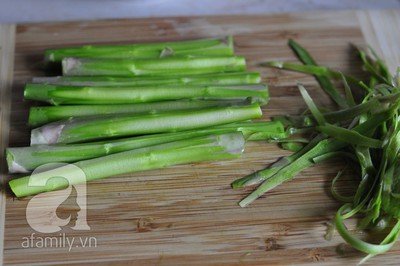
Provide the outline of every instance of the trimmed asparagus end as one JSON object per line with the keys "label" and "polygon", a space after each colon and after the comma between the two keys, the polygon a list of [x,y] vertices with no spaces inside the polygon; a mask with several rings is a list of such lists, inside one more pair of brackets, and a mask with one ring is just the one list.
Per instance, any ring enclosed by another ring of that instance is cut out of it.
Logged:
{"label": "trimmed asparagus end", "polygon": [[28,125],[31,127],[35,127],[54,121],[50,121],[50,120],[47,113],[48,107],[47,108],[37,107],[30,107],[28,121]]}
{"label": "trimmed asparagus end", "polygon": [[64,58],[62,61],[62,69],[63,75],[67,75],[69,73],[74,73],[74,70],[79,68],[81,64],[81,60],[75,58],[69,57],[68,58]]}
{"label": "trimmed asparagus end", "polygon": [[35,172],[30,175],[19,178],[14,179],[9,182],[9,186],[17,198],[38,194],[44,192],[48,192],[57,190],[65,188],[71,185],[82,183],[86,181],[85,173],[80,168],[75,165],[71,164],[56,164],[49,168],[49,165],[41,166],[44,168],[38,168]]}
{"label": "trimmed asparagus end", "polygon": [[15,158],[12,152],[10,149],[6,149],[5,154],[6,152],[6,159],[8,167],[9,173],[28,173],[29,171],[24,167],[17,162],[16,163]]}
{"label": "trimmed asparagus end", "polygon": [[244,136],[241,132],[237,132],[235,133],[227,134],[217,135],[217,140],[218,144],[224,147],[225,147],[225,152],[227,152],[233,155],[238,155],[242,154],[244,150],[245,140]]}
{"label": "trimmed asparagus end", "polygon": [[55,102],[50,98],[49,97],[50,92],[56,89],[56,86],[50,84],[42,85],[44,84],[28,83],[25,85],[24,92],[24,99],[29,100],[36,100],[49,99],[47,100],[50,104]]}
{"label": "trimmed asparagus end", "polygon": [[32,130],[31,133],[31,145],[42,144],[50,144],[57,143],[58,140],[63,129],[65,125],[66,124],[55,123],[53,124],[49,124],[43,127],[37,128]]}

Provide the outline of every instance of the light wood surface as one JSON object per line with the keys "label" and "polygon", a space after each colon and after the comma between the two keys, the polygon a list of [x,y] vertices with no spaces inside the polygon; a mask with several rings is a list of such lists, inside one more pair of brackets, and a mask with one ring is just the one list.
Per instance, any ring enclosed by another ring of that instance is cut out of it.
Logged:
{"label": "light wood surface", "polygon": [[[88,222],[92,230],[75,232],[72,228],[78,208],[73,196],[60,206],[57,213],[62,219],[71,216],[71,223],[61,231],[53,234],[35,234],[44,237],[59,237],[62,232],[68,237],[96,238],[97,247],[83,248],[22,248],[22,241],[34,232],[26,222],[25,211],[30,198],[14,199],[8,191],[6,198],[4,237],[4,264],[11,265],[93,264],[112,265],[355,265],[364,255],[346,247],[342,253],[337,253],[337,247],[343,242],[336,232],[329,242],[324,237],[328,224],[340,205],[329,194],[330,182],[343,163],[338,161],[321,164],[304,171],[295,179],[282,185],[246,208],[240,208],[236,203],[252,189],[232,190],[229,185],[233,180],[264,167],[286,153],[273,144],[254,142],[248,144],[243,158],[231,161],[191,164],[137,174],[115,177],[90,183],[88,187]],[[301,81],[320,104],[331,105],[312,78],[304,75],[259,67],[259,63],[270,60],[297,60],[287,45],[288,38],[294,38],[307,47],[319,63],[361,76],[358,59],[352,53],[349,43],[365,46],[367,41],[394,66],[398,61],[398,30],[400,11],[363,12],[349,11],[332,13],[310,13],[263,16],[188,17],[33,24],[21,24],[16,27],[15,62],[12,95],[10,88],[1,90],[2,108],[5,100],[12,104],[10,124],[2,117],[2,134],[7,134],[7,126],[10,126],[9,146],[25,145],[29,144],[29,132],[26,126],[27,111],[30,104],[22,100],[23,84],[33,76],[44,75],[40,63],[45,48],[87,44],[123,43],[184,40],[230,34],[235,34],[236,53],[246,56],[250,70],[260,71],[264,79],[270,86],[271,102],[264,110],[264,119],[277,114],[296,114],[304,110],[305,106],[296,88],[296,81]],[[400,244],[386,254],[371,259],[367,265],[398,265]],[[343,193],[350,193],[351,181],[350,175],[339,188]]]}
{"label": "light wood surface", "polygon": [[[11,97],[12,88],[14,55],[15,41],[15,25],[0,25],[0,130],[0,173],[0,182],[1,186],[0,191],[0,250],[4,251],[4,224],[5,220],[6,194],[5,188],[7,172],[6,165],[3,154],[5,147],[7,147],[9,138]],[[0,254],[0,262],[3,261],[3,251]]]}
{"label": "light wood surface", "polygon": [[357,14],[364,37],[366,41],[381,57],[385,59],[390,71],[394,73],[400,65],[400,51],[399,47],[400,41],[400,36],[399,31],[396,27],[400,25],[400,18],[398,9],[384,12],[378,11],[359,11]]}

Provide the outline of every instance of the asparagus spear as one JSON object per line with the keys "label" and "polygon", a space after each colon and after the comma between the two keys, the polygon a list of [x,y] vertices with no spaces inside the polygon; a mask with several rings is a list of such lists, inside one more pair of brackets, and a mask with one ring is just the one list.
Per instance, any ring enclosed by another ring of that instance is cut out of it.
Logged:
{"label": "asparagus spear", "polygon": [[191,110],[208,108],[212,107],[235,106],[246,105],[250,104],[250,100],[231,101],[225,100],[218,101],[208,100],[195,100],[188,99],[184,100],[164,101],[147,103],[125,104],[99,105],[81,105],[45,106],[31,107],[29,111],[29,118],[28,122],[30,127],[37,127],[52,122],[74,117],[91,116],[95,116],[113,114],[121,114],[125,113],[135,114],[156,113],[165,111],[182,110]]}
{"label": "asparagus spear", "polygon": [[255,103],[266,104],[269,96],[267,86],[262,84],[252,85],[226,86],[166,86],[159,86],[137,87],[127,86],[125,87],[119,86],[111,88],[107,87],[71,86],[44,84],[35,84],[31,83],[26,85],[24,93],[25,99],[44,101],[55,105],[66,104],[124,104],[150,102],[181,99],[209,99],[214,100],[218,99],[227,100],[244,100],[248,98],[253,98]]}
{"label": "asparagus spear", "polygon": [[31,144],[75,143],[79,142],[95,140],[105,138],[129,136],[154,133],[173,132],[207,127],[247,120],[261,117],[262,113],[259,105],[254,104],[249,106],[227,107],[221,107],[199,110],[177,111],[173,111],[157,114],[151,114],[135,116],[131,115],[118,115],[95,118],[90,117],[86,118],[80,118],[58,121],[32,130],[31,135]]}
{"label": "asparagus spear", "polygon": [[[61,167],[24,177],[11,180],[9,184],[12,190],[17,197],[21,197],[64,188],[70,185],[96,180],[112,176],[166,167],[172,165],[203,161],[238,158],[243,151],[245,142],[242,134],[238,132],[229,134],[215,135],[180,141],[166,145],[160,145],[138,152],[135,150],[123,152],[78,162],[73,164],[74,167],[67,165]],[[81,176],[82,170],[86,178],[77,178],[77,176]]]}
{"label": "asparagus spear", "polygon": [[166,55],[233,55],[234,52],[233,39],[232,35],[227,37],[195,40],[191,41],[157,43],[135,44],[125,45],[93,46],[89,45],[80,47],[74,47],[54,49],[45,50],[45,62],[58,62],[67,57],[103,58],[146,57],[146,58],[150,57],[157,58]]}
{"label": "asparagus spear", "polygon": [[226,72],[245,71],[246,67],[245,57],[236,56],[202,57],[185,56],[183,57],[169,57],[153,59],[129,59],[125,58],[119,59],[78,58],[63,58],[62,65],[63,75],[68,76],[154,76],[177,75],[181,76],[186,75],[215,73]]}
{"label": "asparagus spear", "polygon": [[162,77],[145,77],[141,76],[137,77],[121,77],[99,76],[90,77],[84,76],[74,76],[68,77],[64,76],[48,77],[35,77],[32,79],[32,83],[47,83],[60,85],[79,86],[123,86],[127,85],[132,86],[179,85],[230,85],[253,84],[258,84],[261,80],[260,74],[257,72],[233,72],[229,73],[222,73],[177,77],[170,76]]}
{"label": "asparagus spear", "polygon": [[202,129],[191,130],[179,132],[148,135],[101,142],[63,145],[64,144],[48,145],[35,145],[27,147],[6,148],[6,153],[9,172],[13,173],[28,172],[46,163],[66,162],[73,162],[103,156],[128,150],[139,149],[150,146],[165,143],[202,136],[217,134],[228,133],[237,131],[242,132],[246,140],[260,140],[279,139],[286,138],[287,134],[281,122],[275,121],[261,121],[257,122],[245,122],[235,123]]}

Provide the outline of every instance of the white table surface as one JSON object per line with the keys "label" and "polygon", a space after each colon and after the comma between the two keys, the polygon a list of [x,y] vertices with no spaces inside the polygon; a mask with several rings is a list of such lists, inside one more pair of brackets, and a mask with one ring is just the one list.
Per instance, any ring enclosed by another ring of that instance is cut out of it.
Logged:
{"label": "white table surface", "polygon": [[185,16],[208,15],[239,14],[263,14],[307,11],[357,9],[385,9],[400,8],[400,0],[285,0],[199,0],[90,0],[0,0],[0,23],[32,22],[49,21],[88,20],[94,19],[117,18],[155,17],[164,16]]}

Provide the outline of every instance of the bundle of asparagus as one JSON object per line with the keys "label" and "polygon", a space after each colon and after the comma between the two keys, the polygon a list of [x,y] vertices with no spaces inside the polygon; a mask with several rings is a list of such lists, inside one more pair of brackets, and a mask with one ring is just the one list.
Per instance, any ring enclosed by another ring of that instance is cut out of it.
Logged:
{"label": "bundle of asparagus", "polygon": [[[269,97],[267,86],[260,83],[260,73],[246,71],[246,63],[244,57],[234,55],[233,37],[180,42],[107,46],[89,46],[48,50],[45,53],[45,62],[49,64],[61,64],[63,76],[34,78],[32,82],[25,85],[24,98],[47,103],[53,106],[30,107],[29,124],[32,128],[31,146],[10,148],[6,150],[9,171],[13,173],[29,172],[44,164],[53,162],[73,163],[84,172],[88,181],[120,174],[158,168],[176,164],[209,160],[236,158],[243,152],[245,140],[281,139],[287,136],[281,122],[252,122],[251,119],[260,118],[262,114],[260,106],[268,103]],[[39,188],[29,186],[32,175],[10,181],[10,187],[17,197],[26,196],[62,188],[72,184],[58,178]],[[46,179],[50,176],[72,177],[75,173],[67,167],[60,167],[34,176],[36,181]]]}

